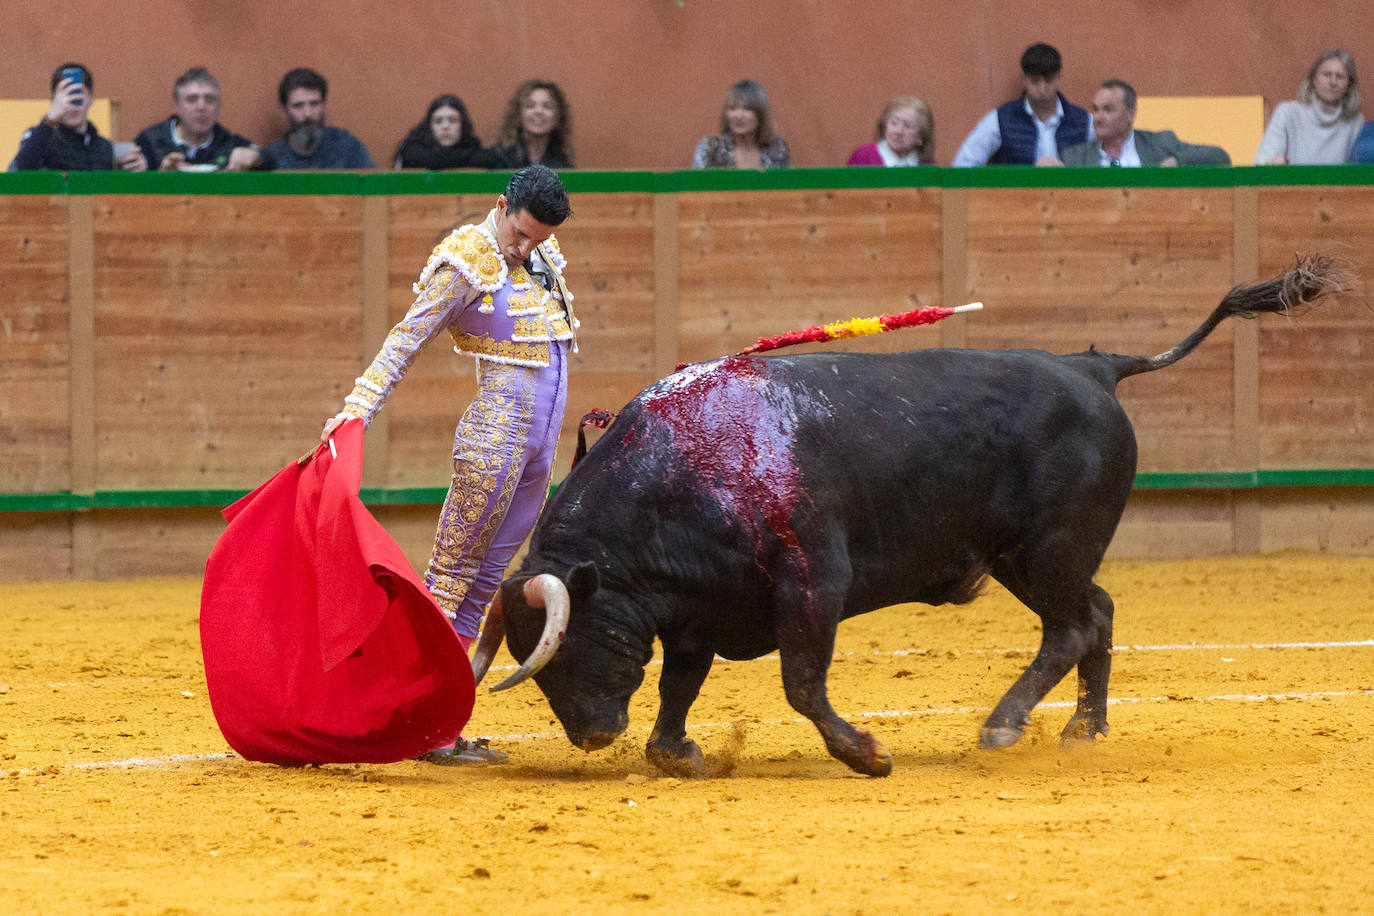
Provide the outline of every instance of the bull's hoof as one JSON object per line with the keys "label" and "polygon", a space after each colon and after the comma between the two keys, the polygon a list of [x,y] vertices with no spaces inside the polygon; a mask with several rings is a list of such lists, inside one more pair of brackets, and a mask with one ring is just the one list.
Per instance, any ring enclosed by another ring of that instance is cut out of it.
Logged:
{"label": "bull's hoof", "polygon": [[689,739],[684,739],[671,748],[650,743],[646,748],[646,759],[665,775],[684,778],[698,778],[706,776],[706,767],[703,755],[698,745]]}
{"label": "bull's hoof", "polygon": [[1108,734],[1109,728],[1105,720],[1099,720],[1091,716],[1081,716],[1076,714],[1069,721],[1061,733],[1061,746],[1068,746],[1093,743],[1098,735],[1104,736]]}
{"label": "bull's hoof", "polygon": [[1006,748],[1016,743],[1022,736],[1022,729],[1008,726],[999,726],[995,727],[985,727],[981,730],[979,738],[979,746],[984,749],[994,750]]}
{"label": "bull's hoof", "polygon": [[857,740],[853,746],[844,748],[844,755],[836,755],[854,771],[868,776],[883,777],[890,775],[892,768],[892,760],[890,755],[882,744],[868,732],[856,729]]}

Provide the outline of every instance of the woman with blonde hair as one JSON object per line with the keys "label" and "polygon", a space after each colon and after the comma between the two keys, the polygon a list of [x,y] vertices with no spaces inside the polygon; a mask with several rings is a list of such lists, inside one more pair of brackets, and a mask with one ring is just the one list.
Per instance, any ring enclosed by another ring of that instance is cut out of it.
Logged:
{"label": "woman with blonde hair", "polygon": [[1282,102],[1277,106],[1265,131],[1255,158],[1255,164],[1341,164],[1347,162],[1364,121],[1355,63],[1351,55],[1343,49],[1333,48],[1324,51],[1317,57],[1298,93],[1298,100]]}
{"label": "woman with blonde hair", "polygon": [[934,164],[933,116],[928,106],[919,97],[894,97],[886,105],[877,123],[875,142],[859,146],[852,153],[847,164],[851,166],[913,166],[921,164]]}
{"label": "woman with blonde hair", "polygon": [[508,102],[496,146],[487,152],[487,167],[497,169],[517,169],[534,164],[541,164],[556,170],[574,168],[571,113],[565,96],[557,84],[549,80],[531,79],[520,84]]}
{"label": "woman with blonde hair", "polygon": [[757,81],[746,79],[735,83],[728,92],[721,116],[720,133],[702,138],[694,151],[692,167],[697,169],[710,168],[758,169],[786,167],[791,165],[790,154],[786,142],[776,135],[766,91]]}

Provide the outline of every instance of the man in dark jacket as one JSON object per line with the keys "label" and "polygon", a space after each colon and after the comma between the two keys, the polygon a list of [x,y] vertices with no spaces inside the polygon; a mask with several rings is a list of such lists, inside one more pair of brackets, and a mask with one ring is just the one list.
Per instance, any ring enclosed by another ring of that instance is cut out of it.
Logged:
{"label": "man in dark jacket", "polygon": [[990,163],[1030,165],[1057,155],[1067,147],[1090,140],[1093,136],[1091,122],[1085,110],[1068,102],[1059,91],[1062,59],[1057,49],[1047,44],[1037,43],[1026,49],[1021,57],[1024,93],[985,115],[961,145],[951,164],[956,167],[978,166]]}
{"label": "man in dark jacket", "polygon": [[264,156],[270,167],[278,169],[371,169],[377,166],[363,143],[348,130],[325,124],[325,112],[328,87],[326,80],[318,73],[308,68],[296,68],[286,73],[279,85],[279,100],[287,121],[287,133],[264,148]]}
{"label": "man in dark jacket", "polygon": [[173,96],[176,110],[172,116],[145,129],[137,136],[136,141],[150,168],[166,171],[240,171],[262,167],[263,159],[257,147],[248,139],[225,129],[218,121],[221,104],[221,92],[217,80],[202,66],[185,71],[174,83]]}
{"label": "man in dark jacket", "polygon": [[1040,161],[1040,165],[1063,165],[1079,167],[1169,167],[1183,165],[1231,165],[1229,155],[1221,147],[1184,143],[1171,131],[1150,131],[1133,129],[1138,105],[1134,88],[1122,80],[1110,79],[1103,82],[1094,99],[1092,115],[1096,139],[1066,148],[1060,158]]}
{"label": "man in dark jacket", "polygon": [[23,133],[17,154],[9,167],[11,171],[28,170],[78,171],[87,170],[109,170],[117,166],[122,169],[140,171],[147,167],[137,150],[127,151],[116,163],[112,144],[102,136],[89,120],[89,110],[93,97],[93,79],[89,69],[78,63],[65,63],[53,72],[50,83],[52,100],[48,113],[39,124]]}

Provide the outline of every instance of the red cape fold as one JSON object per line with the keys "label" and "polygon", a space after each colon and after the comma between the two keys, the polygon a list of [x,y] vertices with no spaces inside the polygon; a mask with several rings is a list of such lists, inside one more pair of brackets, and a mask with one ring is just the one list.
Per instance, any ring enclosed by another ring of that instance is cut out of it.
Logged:
{"label": "red cape fold", "polygon": [[257,489],[222,511],[229,523],[208,558],[201,601],[200,630],[208,690],[214,715],[229,746],[246,759],[286,765],[350,762],[384,763],[410,758],[457,739],[473,708],[474,686],[470,665],[456,634],[401,550],[359,499],[363,449],[363,423],[350,420],[333,435],[337,458],[323,445],[304,468],[291,463]]}

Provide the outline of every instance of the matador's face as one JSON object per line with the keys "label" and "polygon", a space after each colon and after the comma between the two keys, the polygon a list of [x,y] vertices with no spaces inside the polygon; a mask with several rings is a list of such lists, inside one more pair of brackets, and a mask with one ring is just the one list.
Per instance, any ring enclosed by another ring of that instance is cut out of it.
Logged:
{"label": "matador's face", "polygon": [[527,210],[512,211],[504,194],[497,199],[496,240],[500,251],[509,268],[525,261],[534,247],[548,239],[556,228],[536,220]]}

